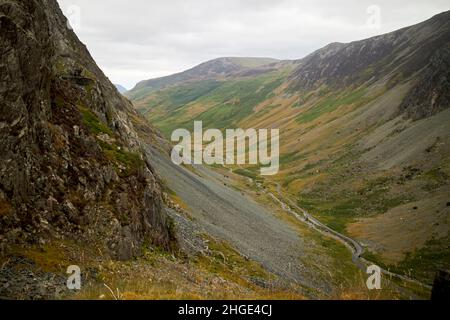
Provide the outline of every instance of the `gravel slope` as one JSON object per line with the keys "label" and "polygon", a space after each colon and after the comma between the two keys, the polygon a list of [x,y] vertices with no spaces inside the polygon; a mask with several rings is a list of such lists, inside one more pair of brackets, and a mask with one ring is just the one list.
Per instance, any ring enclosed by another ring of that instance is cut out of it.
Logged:
{"label": "gravel slope", "polygon": [[312,279],[306,279],[304,270],[300,264],[300,259],[305,243],[289,225],[278,219],[270,212],[249,198],[220,182],[220,175],[207,168],[200,166],[196,166],[197,175],[181,167],[175,165],[167,158],[154,149],[148,148],[147,151],[154,166],[170,188],[190,207],[194,218],[208,233],[215,237],[226,241],[233,245],[236,249],[249,258],[262,264],[265,268],[289,281],[294,281],[311,288],[316,286],[311,283]]}

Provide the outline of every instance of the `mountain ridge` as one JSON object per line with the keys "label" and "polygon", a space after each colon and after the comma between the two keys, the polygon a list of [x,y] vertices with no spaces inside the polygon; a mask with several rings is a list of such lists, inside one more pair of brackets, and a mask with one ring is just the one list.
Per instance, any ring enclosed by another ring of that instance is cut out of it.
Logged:
{"label": "mountain ridge", "polygon": [[143,81],[139,82],[134,88],[127,92],[127,96],[132,99],[136,99],[138,95],[142,95],[141,90],[146,94],[150,92],[168,87],[172,85],[179,84],[184,82],[204,80],[223,79],[253,72],[264,72],[268,66],[272,65],[280,61],[279,60],[268,58],[256,58],[234,57],[224,57],[208,61],[182,72],[167,76]]}

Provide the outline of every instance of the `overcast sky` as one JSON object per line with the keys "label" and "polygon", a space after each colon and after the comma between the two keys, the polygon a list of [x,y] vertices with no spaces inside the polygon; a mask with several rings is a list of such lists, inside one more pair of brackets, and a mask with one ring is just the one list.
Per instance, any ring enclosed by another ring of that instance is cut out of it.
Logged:
{"label": "overcast sky", "polygon": [[331,42],[349,42],[388,32],[423,21],[440,12],[450,9],[450,1],[446,0],[326,0],[176,0],[58,0],[64,13],[69,17],[78,36],[88,47],[95,60],[113,82],[121,84],[130,90],[138,81],[172,74],[184,70],[211,59],[228,56],[244,56],[271,57],[281,59],[299,59]]}

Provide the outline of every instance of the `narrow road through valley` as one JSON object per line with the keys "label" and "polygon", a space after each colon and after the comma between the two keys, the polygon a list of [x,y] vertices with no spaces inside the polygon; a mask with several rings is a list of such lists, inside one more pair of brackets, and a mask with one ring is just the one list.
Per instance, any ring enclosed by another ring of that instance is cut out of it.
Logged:
{"label": "narrow road through valley", "polygon": [[[361,270],[366,271],[367,266],[376,264],[362,257],[364,250],[363,246],[357,241],[334,230],[322,223],[305,210],[301,208],[290,199],[283,196],[280,183],[276,183],[278,196],[276,196],[271,192],[268,191],[259,183],[250,179],[256,184],[259,190],[266,193],[277,203],[281,206],[283,210],[291,214],[301,221],[307,224],[328,237],[331,237],[343,243],[352,253],[353,261]],[[431,286],[414,279],[380,268],[383,274],[391,278],[395,278],[421,286],[427,289],[431,289]],[[287,204],[283,201],[286,201],[290,204]]]}

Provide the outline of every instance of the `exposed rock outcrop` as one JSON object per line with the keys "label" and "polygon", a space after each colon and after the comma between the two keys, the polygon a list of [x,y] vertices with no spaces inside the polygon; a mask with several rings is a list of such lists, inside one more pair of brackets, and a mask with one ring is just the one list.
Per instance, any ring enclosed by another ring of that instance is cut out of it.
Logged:
{"label": "exposed rock outcrop", "polygon": [[406,99],[400,107],[401,111],[406,112],[408,116],[414,119],[421,119],[436,114],[450,106],[450,41],[446,47],[436,52],[431,59],[428,67],[424,70],[417,83],[408,94]]}
{"label": "exposed rock outcrop", "polygon": [[121,96],[97,66],[87,50],[70,29],[55,0],[0,0],[0,228],[0,241],[2,250],[16,243],[45,243],[55,238],[70,238],[104,243],[113,257],[126,259],[136,255],[144,242],[168,247],[171,241],[170,222],[162,209],[161,190],[154,172],[141,149],[136,121],[145,133],[152,136],[152,130],[140,121],[130,102]]}

